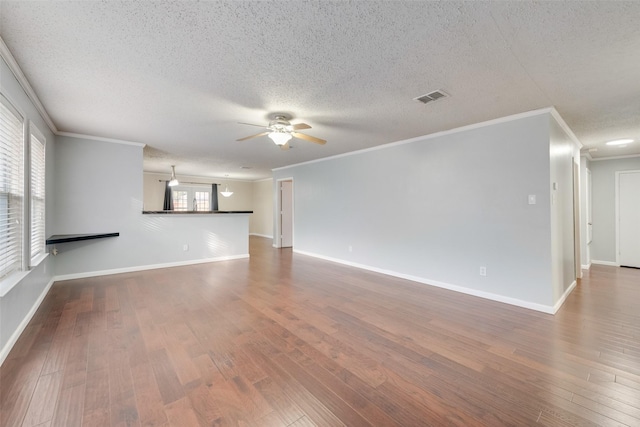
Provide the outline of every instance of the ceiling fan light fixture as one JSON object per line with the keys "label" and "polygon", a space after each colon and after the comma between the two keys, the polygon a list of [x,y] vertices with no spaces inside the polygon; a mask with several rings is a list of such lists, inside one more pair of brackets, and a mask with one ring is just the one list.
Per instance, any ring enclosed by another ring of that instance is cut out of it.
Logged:
{"label": "ceiling fan light fixture", "polygon": [[172,165],[171,167],[172,169],[170,181],[168,183],[169,186],[171,187],[179,185],[179,182],[176,177],[175,172],[175,165]]}
{"label": "ceiling fan light fixture", "polygon": [[291,138],[292,140],[292,136],[290,133],[281,131],[273,131],[268,134],[269,137],[276,145],[281,146],[285,145]]}

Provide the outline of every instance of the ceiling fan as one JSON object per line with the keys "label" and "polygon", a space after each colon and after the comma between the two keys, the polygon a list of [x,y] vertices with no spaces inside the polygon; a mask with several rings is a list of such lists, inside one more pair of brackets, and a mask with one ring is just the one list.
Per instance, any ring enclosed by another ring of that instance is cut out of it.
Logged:
{"label": "ceiling fan", "polygon": [[291,117],[283,113],[277,113],[271,116],[273,117],[267,126],[238,122],[242,124],[261,127],[267,129],[267,131],[254,135],[239,139],[236,141],[242,141],[266,135],[277,145],[284,149],[284,150],[289,149],[288,141],[292,138],[296,138],[306,140],[318,144],[324,145],[327,141],[308,135],[297,132],[298,130],[309,129],[312,127],[304,123],[292,124],[290,122]]}

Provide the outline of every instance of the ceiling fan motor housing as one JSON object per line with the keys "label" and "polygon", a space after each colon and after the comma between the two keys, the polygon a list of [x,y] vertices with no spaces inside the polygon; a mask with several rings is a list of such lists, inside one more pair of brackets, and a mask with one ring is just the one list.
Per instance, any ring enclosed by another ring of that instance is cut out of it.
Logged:
{"label": "ceiling fan motor housing", "polygon": [[283,116],[276,116],[275,119],[270,121],[269,124],[268,128],[274,131],[279,132],[290,132],[291,128],[291,125],[289,121]]}

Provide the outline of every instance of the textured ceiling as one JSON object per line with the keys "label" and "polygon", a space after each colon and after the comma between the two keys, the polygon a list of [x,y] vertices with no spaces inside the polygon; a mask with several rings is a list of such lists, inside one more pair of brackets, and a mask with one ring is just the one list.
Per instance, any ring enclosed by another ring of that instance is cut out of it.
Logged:
{"label": "textured ceiling", "polygon": [[[76,1],[38,2],[0,1],[0,33],[59,131],[146,143],[144,170],[166,172],[176,163],[178,174],[253,179],[270,177],[270,169],[392,142],[543,107],[555,106],[586,148],[598,148],[593,157],[640,154],[640,1],[564,2],[405,2],[401,1],[285,2]],[[313,128],[303,132],[329,141],[324,147],[295,139],[291,151],[280,151],[266,136],[238,143],[236,139],[260,132],[259,128],[241,125],[236,122],[265,123],[273,112],[286,112]],[[451,97],[424,106],[411,99],[439,88]],[[602,142],[626,136],[639,141],[624,148],[606,148]]]}

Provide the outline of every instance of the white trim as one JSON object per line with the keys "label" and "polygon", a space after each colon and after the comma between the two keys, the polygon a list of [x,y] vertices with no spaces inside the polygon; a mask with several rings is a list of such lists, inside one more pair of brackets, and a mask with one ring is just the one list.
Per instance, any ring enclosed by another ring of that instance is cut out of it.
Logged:
{"label": "white trim", "polygon": [[305,255],[353,267],[371,271],[420,283],[450,290],[482,298],[512,305],[541,312],[554,315],[557,310],[554,306],[545,305],[522,300],[491,293],[473,289],[461,286],[410,275],[357,263],[304,251],[293,249],[294,253]]}
{"label": "white trim", "polygon": [[55,281],[53,277],[46,286],[25,317],[13,333],[5,345],[0,351],[0,366],[2,365],[6,358],[17,341],[31,320],[47,294],[49,290]]}
{"label": "white trim", "polygon": [[581,265],[581,268],[584,270],[589,270],[591,267],[592,263],[590,261],[590,263],[586,265],[584,264]]}
{"label": "white trim", "polygon": [[551,109],[551,114],[552,116],[577,146],[581,149],[585,146],[579,141],[579,140],[567,124],[560,115],[558,111],[553,107]]}
{"label": "white trim", "polygon": [[31,270],[38,266],[49,254],[46,250],[46,244],[45,246],[45,250],[40,254],[30,260],[30,264],[29,269]]}
{"label": "white trim", "polygon": [[500,118],[447,130],[399,141],[383,144],[376,146],[318,159],[308,161],[295,164],[272,169],[272,171],[284,170],[289,168],[331,160],[335,159],[364,153],[393,147],[397,146],[431,139],[457,133],[521,119],[546,114],[553,114],[554,109],[552,106],[540,109],[516,114]]}
{"label": "white trim", "polygon": [[8,293],[29,274],[30,270],[20,270],[12,273],[0,280],[0,298],[4,297]]}
{"label": "white trim", "polygon": [[249,233],[250,236],[254,236],[266,238],[273,239],[273,237],[272,235],[268,235],[256,233]]}
{"label": "white trim", "polygon": [[572,283],[563,294],[559,300],[554,304],[553,309],[553,314],[557,313],[557,312],[561,307],[569,295],[577,285],[577,281],[575,279]]}
{"label": "white trim", "polygon": [[114,269],[106,270],[85,272],[56,276],[54,277],[55,281],[59,281],[76,279],[93,277],[117,274],[133,272],[156,269],[184,266],[206,263],[223,261],[249,258],[249,254],[242,254],[240,255],[236,255],[202,259],[167,263],[138,266]]}
{"label": "white trim", "polygon": [[[195,183],[198,184],[207,185],[211,186],[212,184],[223,185],[223,181],[229,181],[243,183],[250,183],[257,182],[252,180],[242,179],[237,179],[225,177],[211,176],[206,176],[200,175],[196,176],[192,175],[187,175],[180,173],[175,175],[179,176],[179,180],[189,180],[193,179],[204,180],[208,182]],[[165,172],[147,171],[143,170],[143,175],[157,175],[160,179],[164,178],[164,180],[171,176],[171,172]],[[210,181],[220,180],[220,182],[212,182]],[[176,167],[180,167],[177,164]]]}
{"label": "white trim", "polygon": [[0,36],[0,57],[2,57],[26,94],[33,104],[49,128],[53,133],[57,133],[58,131],[55,125],[41,102],[12,54],[2,38]]}
{"label": "white trim", "polygon": [[78,138],[104,142],[114,143],[141,147],[145,147],[146,144],[138,142],[129,141],[117,139],[108,138],[95,136],[80,134],[68,132],[56,132],[56,135],[60,136]]}
{"label": "white trim", "polygon": [[581,151],[580,156],[583,157],[584,157],[591,161],[593,160],[593,159],[590,152],[586,152],[582,153]]}
{"label": "white trim", "polygon": [[614,160],[618,159],[622,159],[635,158],[640,157],[640,154],[633,154],[629,155],[615,156],[610,157],[594,158],[590,160],[596,162],[599,161]]}
{"label": "white trim", "polygon": [[264,178],[251,181],[252,182],[262,182],[266,181],[273,180],[273,177],[268,177],[270,178]]}
{"label": "white trim", "polygon": [[620,265],[615,262],[607,261],[595,260],[591,260],[591,264],[610,266],[619,267],[619,266]]}

